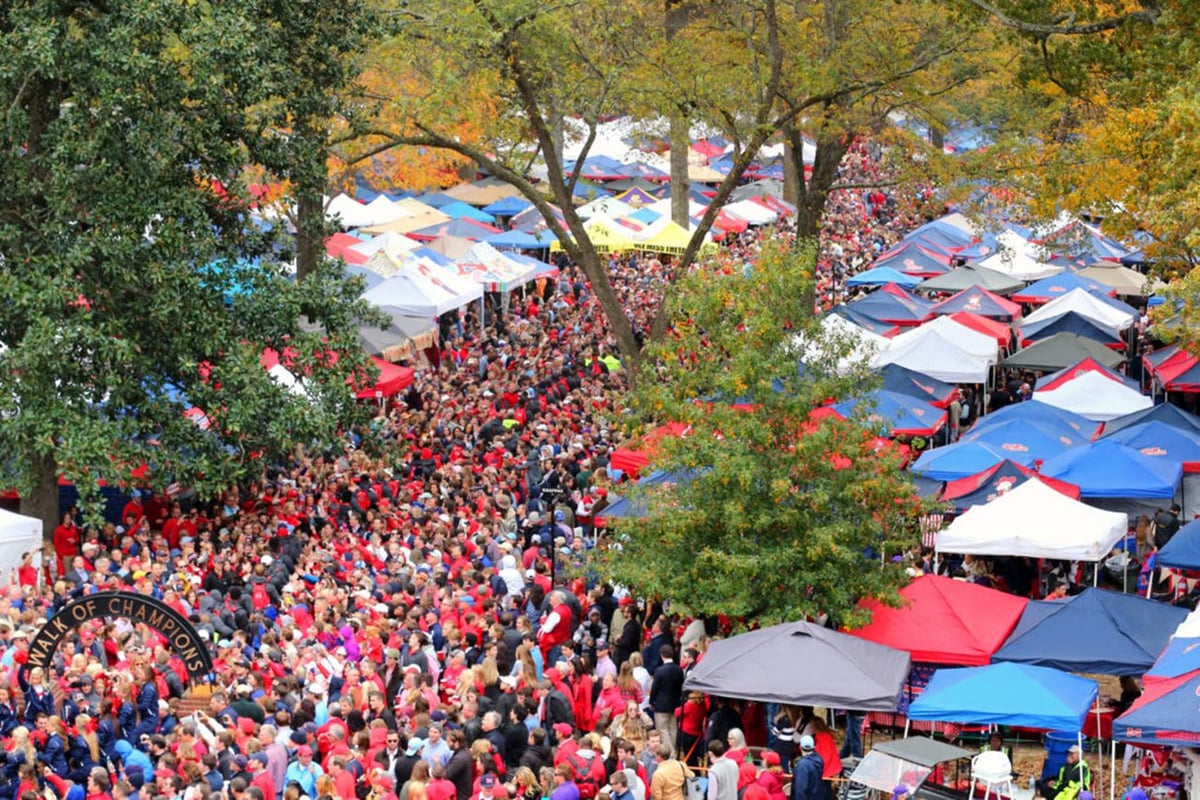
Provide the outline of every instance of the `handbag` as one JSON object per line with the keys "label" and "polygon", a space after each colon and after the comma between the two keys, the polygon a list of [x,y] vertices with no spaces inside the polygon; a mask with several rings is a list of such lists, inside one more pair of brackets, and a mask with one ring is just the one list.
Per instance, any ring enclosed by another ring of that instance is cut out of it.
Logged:
{"label": "handbag", "polygon": [[683,788],[684,800],[705,800],[707,792],[707,783],[706,779],[696,776],[688,776],[688,770],[686,766],[683,762],[677,762],[681,768],[681,770],[684,774],[684,781]]}

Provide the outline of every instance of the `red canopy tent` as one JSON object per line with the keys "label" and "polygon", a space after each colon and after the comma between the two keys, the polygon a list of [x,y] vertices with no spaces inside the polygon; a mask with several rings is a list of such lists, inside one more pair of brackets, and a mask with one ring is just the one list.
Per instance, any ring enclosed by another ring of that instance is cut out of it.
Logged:
{"label": "red canopy tent", "polygon": [[620,470],[631,478],[636,478],[639,471],[645,467],[656,450],[657,443],[663,438],[669,436],[681,438],[690,434],[691,430],[690,426],[680,423],[665,423],[641,437],[639,448],[627,447],[616,448],[611,454],[609,465],[612,469]]}
{"label": "red canopy tent", "polygon": [[356,399],[373,399],[389,397],[396,395],[411,385],[414,379],[414,369],[387,362],[376,356],[371,356],[372,360],[379,369],[379,376],[377,382],[371,386],[355,392]]}
{"label": "red canopy tent", "polygon": [[865,601],[864,605],[872,611],[873,617],[870,625],[855,631],[849,631],[852,635],[909,652],[914,662],[971,666],[986,665],[1012,632],[1024,611],[1029,600],[997,590],[934,575],[926,575],[917,578],[899,592],[903,605],[899,608],[890,608],[876,601]]}
{"label": "red canopy tent", "polygon": [[949,315],[950,319],[978,332],[994,337],[1002,347],[1006,347],[1010,344],[1012,331],[1009,324],[973,313],[964,311],[960,311]]}

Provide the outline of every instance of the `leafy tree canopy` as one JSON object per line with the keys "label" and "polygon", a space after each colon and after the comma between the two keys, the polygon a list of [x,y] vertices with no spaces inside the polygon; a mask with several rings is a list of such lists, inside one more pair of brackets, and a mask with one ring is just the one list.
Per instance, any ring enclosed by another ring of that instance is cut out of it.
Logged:
{"label": "leafy tree canopy", "polygon": [[799,299],[812,275],[812,248],[793,250],[768,239],[755,266],[698,266],[682,278],[666,306],[673,322],[671,333],[647,352],[658,366],[657,379],[639,382],[632,400],[644,420],[684,422],[691,435],[662,441],[652,467],[675,473],[680,479],[658,490],[630,490],[649,506],[646,519],[619,519],[612,548],[603,557],[606,576],[699,614],[720,614],[764,624],[826,613],[848,622],[862,615],[856,604],[865,596],[892,599],[905,574],[887,558],[911,546],[921,505],[891,446],[878,447],[875,435],[858,421],[812,420],[809,414],[828,398],[854,396],[873,385],[868,367],[849,358],[850,342],[825,337],[801,312]]}

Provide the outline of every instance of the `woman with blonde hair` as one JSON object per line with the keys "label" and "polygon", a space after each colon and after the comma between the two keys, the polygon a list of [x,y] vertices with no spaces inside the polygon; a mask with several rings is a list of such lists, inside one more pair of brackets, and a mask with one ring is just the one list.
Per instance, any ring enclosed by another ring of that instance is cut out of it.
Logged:
{"label": "woman with blonde hair", "polygon": [[104,764],[105,760],[99,740],[96,725],[88,714],[80,713],[75,718],[75,728],[78,733],[74,744],[69,748],[70,753],[77,765],[76,769],[72,771],[71,780],[77,783],[86,784],[87,777],[93,768]]}
{"label": "woman with blonde hair", "polygon": [[427,800],[426,787],[430,777],[430,768],[428,762],[421,760],[414,765],[409,781],[402,788],[400,794],[400,800]]}
{"label": "woman with blonde hair", "polygon": [[542,787],[536,775],[529,766],[520,766],[515,772],[513,779],[507,786],[510,795],[516,800],[542,800]]}
{"label": "woman with blonde hair", "polygon": [[620,738],[627,739],[635,745],[635,752],[641,752],[647,738],[647,732],[652,726],[652,720],[641,710],[636,702],[630,700],[626,705],[625,710],[614,718],[609,727],[609,734],[612,739]]}

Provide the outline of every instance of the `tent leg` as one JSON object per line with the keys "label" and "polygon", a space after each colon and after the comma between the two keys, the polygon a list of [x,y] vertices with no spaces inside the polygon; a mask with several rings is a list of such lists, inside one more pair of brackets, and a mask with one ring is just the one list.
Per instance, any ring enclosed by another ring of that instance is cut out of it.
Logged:
{"label": "tent leg", "polygon": [[910,721],[906,715],[905,727],[904,732],[904,738],[907,739],[909,735],[910,725]]}
{"label": "tent leg", "polygon": [[1115,800],[1115,788],[1116,766],[1116,741],[1114,738],[1111,743],[1110,772],[1110,800]]}

